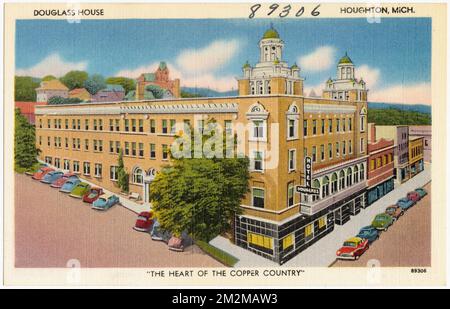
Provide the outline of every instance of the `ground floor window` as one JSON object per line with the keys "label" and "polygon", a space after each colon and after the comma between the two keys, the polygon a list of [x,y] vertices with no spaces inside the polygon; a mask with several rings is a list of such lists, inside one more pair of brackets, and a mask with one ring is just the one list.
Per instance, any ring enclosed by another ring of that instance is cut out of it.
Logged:
{"label": "ground floor window", "polygon": [[69,170],[70,168],[70,161],[66,159],[64,159],[63,165],[64,163],[64,168],[65,170]]}
{"label": "ground floor window", "polygon": [[313,236],[313,223],[310,224],[305,227],[305,241],[306,241],[310,240]]}
{"label": "ground floor window", "polygon": [[59,169],[60,167],[60,159],[59,158],[55,158],[55,167]]}
{"label": "ground floor window", "polygon": [[83,174],[86,175],[90,175],[90,163],[88,162],[84,162],[83,167]]}
{"label": "ground floor window", "polygon": [[74,161],[73,164],[73,171],[77,173],[81,170],[80,169],[79,161]]}
{"label": "ground floor window", "polygon": [[45,158],[45,162],[48,164],[52,164],[52,157],[46,156]]}
{"label": "ground floor window", "polygon": [[319,218],[318,222],[319,228],[320,229],[326,226],[326,216],[322,216],[324,217]]}
{"label": "ground floor window", "polygon": [[273,250],[273,239],[267,236],[264,236],[259,234],[248,232],[248,242],[249,246],[254,247],[257,249],[263,249],[263,251],[269,250]]}
{"label": "ground floor window", "polygon": [[264,189],[258,188],[253,188],[252,194],[253,198],[253,206],[255,207],[264,208],[265,194],[265,193]]}
{"label": "ground floor window", "polygon": [[116,180],[117,182],[118,178],[118,166],[110,166],[110,179],[112,180]]}
{"label": "ground floor window", "polygon": [[288,251],[294,248],[294,233],[290,234],[284,238],[283,237],[282,243],[282,247],[283,251]]}
{"label": "ground floor window", "polygon": [[143,182],[143,174],[142,169],[138,168],[135,168],[132,175],[132,182],[138,184],[142,184]]}
{"label": "ground floor window", "polygon": [[98,177],[102,177],[102,164],[97,164],[99,163],[95,164],[95,176]]}

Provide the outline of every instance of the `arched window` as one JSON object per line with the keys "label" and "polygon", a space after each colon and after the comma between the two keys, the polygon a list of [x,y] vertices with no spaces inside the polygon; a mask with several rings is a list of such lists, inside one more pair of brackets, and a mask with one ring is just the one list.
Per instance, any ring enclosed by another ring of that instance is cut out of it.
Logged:
{"label": "arched window", "polygon": [[362,162],[360,165],[360,181],[364,180],[365,178],[365,174],[364,165]]}
{"label": "arched window", "polygon": [[336,173],[333,173],[331,177],[331,192],[332,194],[338,191],[338,178]]}
{"label": "arched window", "polygon": [[141,168],[137,167],[135,168],[134,169],[132,175],[132,182],[136,184],[142,184],[143,182],[143,172]]}
{"label": "arched window", "polygon": [[355,166],[354,169],[353,174],[354,178],[353,181],[354,183],[358,183],[359,181],[359,171],[358,166]]}
{"label": "arched window", "polygon": [[[313,182],[312,187],[315,188],[320,189],[320,181],[317,179],[316,178]],[[320,195],[312,195],[312,200],[313,202],[319,199]]]}
{"label": "arched window", "polygon": [[347,186],[351,186],[352,184],[352,169],[350,166],[347,170]]}
{"label": "arched window", "polygon": [[339,190],[341,190],[345,188],[346,187],[345,184],[345,175],[344,171],[340,171],[339,178]]}
{"label": "arched window", "polygon": [[329,183],[329,178],[326,176],[325,176],[322,181],[322,198],[324,198],[328,196],[330,191],[329,186],[330,186]]}

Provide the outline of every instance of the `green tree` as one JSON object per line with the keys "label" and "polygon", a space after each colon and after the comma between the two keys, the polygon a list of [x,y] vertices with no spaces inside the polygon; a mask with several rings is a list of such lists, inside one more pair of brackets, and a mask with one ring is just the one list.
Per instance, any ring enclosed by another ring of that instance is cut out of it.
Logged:
{"label": "green tree", "polygon": [[129,189],[129,175],[126,171],[124,166],[123,157],[123,152],[121,148],[119,155],[118,162],[118,167],[117,171],[118,177],[118,185],[121,190],[128,193]]}
{"label": "green tree", "polygon": [[35,80],[31,77],[27,76],[15,76],[15,101],[36,101],[36,93],[35,89],[39,87],[40,83]]}
{"label": "green tree", "polygon": [[377,125],[431,125],[431,115],[414,111],[409,111],[393,108],[387,109],[368,109],[368,121],[376,124]]}
{"label": "green tree", "polygon": [[70,71],[60,78],[61,82],[69,88],[69,90],[72,90],[76,88],[81,88],[84,86],[84,82],[88,79],[88,73],[84,71]]}
{"label": "green tree", "polygon": [[96,93],[102,89],[106,88],[106,84],[105,80],[103,76],[99,74],[94,74],[88,78],[84,83],[84,86],[88,92],[92,95],[96,94]]}
{"label": "green tree", "polygon": [[69,104],[74,104],[82,102],[82,100],[78,98],[64,98],[59,96],[55,96],[48,99],[48,104],[50,105]]}
{"label": "green tree", "polygon": [[15,165],[24,168],[30,168],[33,164],[37,162],[37,158],[38,150],[35,145],[35,129],[33,125],[29,124],[26,118],[21,114],[20,109],[16,108],[15,111],[15,134],[14,138],[15,146],[14,151]]}
{"label": "green tree", "polygon": [[163,98],[164,92],[164,91],[161,87],[154,85],[147,85],[145,88],[146,91],[148,91],[152,93],[155,99],[159,99]]}
{"label": "green tree", "polygon": [[47,75],[43,77],[42,80],[43,81],[48,81],[56,79],[56,77],[52,75]]}
{"label": "green tree", "polygon": [[193,93],[181,90],[181,98],[191,98],[204,97],[201,94]]}
{"label": "green tree", "polygon": [[[172,158],[172,163],[161,170],[156,176],[150,187],[150,197],[154,210],[162,228],[169,230],[176,235],[180,235],[183,231],[187,231],[194,239],[208,241],[217,235],[229,230],[236,214],[241,213],[240,203],[248,191],[248,184],[250,177],[248,170],[249,164],[248,158],[243,158],[215,156],[211,158],[202,156],[195,158]],[[208,140],[215,134],[211,133],[204,136],[202,146],[207,145]],[[191,154],[195,153],[193,136],[191,138]],[[222,142],[225,138],[218,137]]]}
{"label": "green tree", "polygon": [[121,85],[124,89],[126,94],[128,92],[136,89],[136,83],[134,79],[127,78],[125,77],[110,77],[106,79],[106,83],[108,84]]}

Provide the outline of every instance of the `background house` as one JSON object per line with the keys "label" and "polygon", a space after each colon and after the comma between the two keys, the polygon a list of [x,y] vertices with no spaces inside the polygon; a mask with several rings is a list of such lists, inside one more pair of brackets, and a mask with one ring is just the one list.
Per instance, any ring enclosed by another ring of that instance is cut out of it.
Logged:
{"label": "background house", "polygon": [[93,102],[109,102],[120,101],[124,100],[125,94],[125,92],[124,88],[120,85],[114,85],[108,84],[105,88],[97,92],[96,94],[92,95],[91,100]]}
{"label": "background house", "polygon": [[84,88],[76,88],[70,91],[69,92],[69,98],[77,98],[84,101],[90,101],[91,99],[91,94]]}
{"label": "background house", "polygon": [[68,98],[69,96],[69,90],[62,82],[57,79],[53,79],[53,80],[46,81],[42,81],[39,88],[36,88],[37,100],[37,102],[48,102],[48,101],[51,97],[60,96],[58,97]]}

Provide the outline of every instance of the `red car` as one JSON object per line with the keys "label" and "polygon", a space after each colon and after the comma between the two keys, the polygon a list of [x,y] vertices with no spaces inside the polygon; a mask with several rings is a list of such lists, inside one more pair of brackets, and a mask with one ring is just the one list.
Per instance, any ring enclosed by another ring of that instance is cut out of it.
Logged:
{"label": "red car", "polygon": [[95,188],[91,188],[83,197],[83,202],[89,203],[93,203],[96,200],[104,193],[103,190],[104,189],[93,187]]}
{"label": "red car", "polygon": [[154,216],[152,211],[145,211],[140,213],[139,214],[134,228],[136,231],[145,232],[150,232],[154,222]]}
{"label": "red car", "polygon": [[339,249],[336,253],[338,259],[350,259],[357,260],[364,252],[368,250],[369,246],[369,242],[367,239],[363,239],[359,237],[352,237],[344,242],[343,246]]}
{"label": "red car", "polygon": [[406,197],[410,200],[414,202],[415,203],[420,200],[420,194],[415,191],[411,191],[413,192],[409,192]]}
{"label": "red car", "polygon": [[72,178],[78,178],[78,176],[76,174],[72,173],[66,173],[60,178],[54,181],[50,186],[54,188],[61,188],[67,180],[71,179]]}
{"label": "red car", "polygon": [[41,167],[37,172],[33,174],[32,178],[35,180],[42,180],[44,176],[48,173],[52,171],[54,171],[54,169],[49,167]]}

